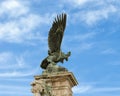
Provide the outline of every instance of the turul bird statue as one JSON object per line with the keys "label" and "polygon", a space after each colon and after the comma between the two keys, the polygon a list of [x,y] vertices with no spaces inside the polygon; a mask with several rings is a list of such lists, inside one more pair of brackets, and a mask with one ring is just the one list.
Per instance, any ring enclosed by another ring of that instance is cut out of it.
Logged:
{"label": "turul bird statue", "polygon": [[65,69],[66,68],[60,67],[62,66],[57,66],[58,61],[59,62],[64,63],[64,60],[68,61],[68,57],[70,56],[71,52],[68,52],[66,55],[63,51],[62,53],[61,46],[62,40],[63,38],[66,25],[66,23],[67,15],[64,13],[60,14],[62,15],[57,15],[57,16],[53,22],[52,27],[51,26],[48,36],[49,34],[48,39],[48,47],[49,45],[48,55],[41,63],[41,65],[40,65],[42,69],[48,70],[51,71],[49,70],[53,71],[53,69],[57,69],[57,71]]}

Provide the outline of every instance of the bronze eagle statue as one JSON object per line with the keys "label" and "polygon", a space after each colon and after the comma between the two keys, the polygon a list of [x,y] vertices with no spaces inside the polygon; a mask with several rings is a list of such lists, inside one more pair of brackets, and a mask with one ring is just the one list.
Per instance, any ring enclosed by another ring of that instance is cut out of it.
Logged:
{"label": "bronze eagle statue", "polygon": [[66,23],[67,15],[64,13],[60,14],[62,15],[57,15],[57,16],[53,22],[52,27],[51,26],[48,36],[49,34],[48,39],[48,47],[49,45],[48,55],[41,63],[41,68],[46,69],[48,69],[46,68],[50,65],[49,64],[55,65],[59,62],[63,63],[65,59],[67,62],[69,55],[70,57],[71,52],[69,52],[66,54],[62,52],[61,47],[62,40],[63,38],[66,25]]}

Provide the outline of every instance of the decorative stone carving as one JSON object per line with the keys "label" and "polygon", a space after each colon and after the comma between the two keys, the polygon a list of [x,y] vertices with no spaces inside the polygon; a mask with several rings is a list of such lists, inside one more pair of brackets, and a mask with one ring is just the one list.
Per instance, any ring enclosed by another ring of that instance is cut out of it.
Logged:
{"label": "decorative stone carving", "polygon": [[74,76],[71,72],[59,72],[61,73],[48,74],[44,75],[43,73],[43,75],[35,76],[35,81],[33,81],[31,85],[32,87],[32,92],[34,95],[35,96],[72,96],[72,87],[76,86],[78,83]]}

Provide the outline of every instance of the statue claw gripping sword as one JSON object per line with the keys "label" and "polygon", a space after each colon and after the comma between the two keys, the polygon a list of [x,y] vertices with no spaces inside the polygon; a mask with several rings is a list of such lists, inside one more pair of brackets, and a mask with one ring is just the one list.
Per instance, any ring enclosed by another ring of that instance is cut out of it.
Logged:
{"label": "statue claw gripping sword", "polygon": [[68,58],[71,54],[71,52],[68,52],[66,55],[63,51],[62,53],[61,46],[62,40],[64,33],[66,25],[66,18],[67,18],[66,14],[63,13],[63,14],[57,16],[53,22],[52,27],[50,29],[48,39],[48,47],[49,45],[48,56],[42,61],[41,66],[41,68],[46,69],[48,69],[46,68],[50,65],[48,64],[54,64],[52,65],[56,64],[55,65],[59,62],[64,63],[64,60],[68,61]]}

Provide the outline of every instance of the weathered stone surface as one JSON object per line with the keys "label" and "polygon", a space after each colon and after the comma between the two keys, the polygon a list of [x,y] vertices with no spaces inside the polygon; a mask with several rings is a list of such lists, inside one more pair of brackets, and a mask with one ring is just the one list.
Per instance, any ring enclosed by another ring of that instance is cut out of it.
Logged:
{"label": "weathered stone surface", "polygon": [[[71,73],[73,72],[59,72],[61,73],[48,74],[44,75],[46,74],[35,76],[34,75],[35,80],[33,81],[31,85],[32,87],[32,92],[34,95],[35,96],[44,96],[44,95],[41,94],[45,94],[45,96],[67,96],[72,96],[72,87],[76,86],[78,83],[73,74]],[[47,92],[44,91],[46,90]]]}

